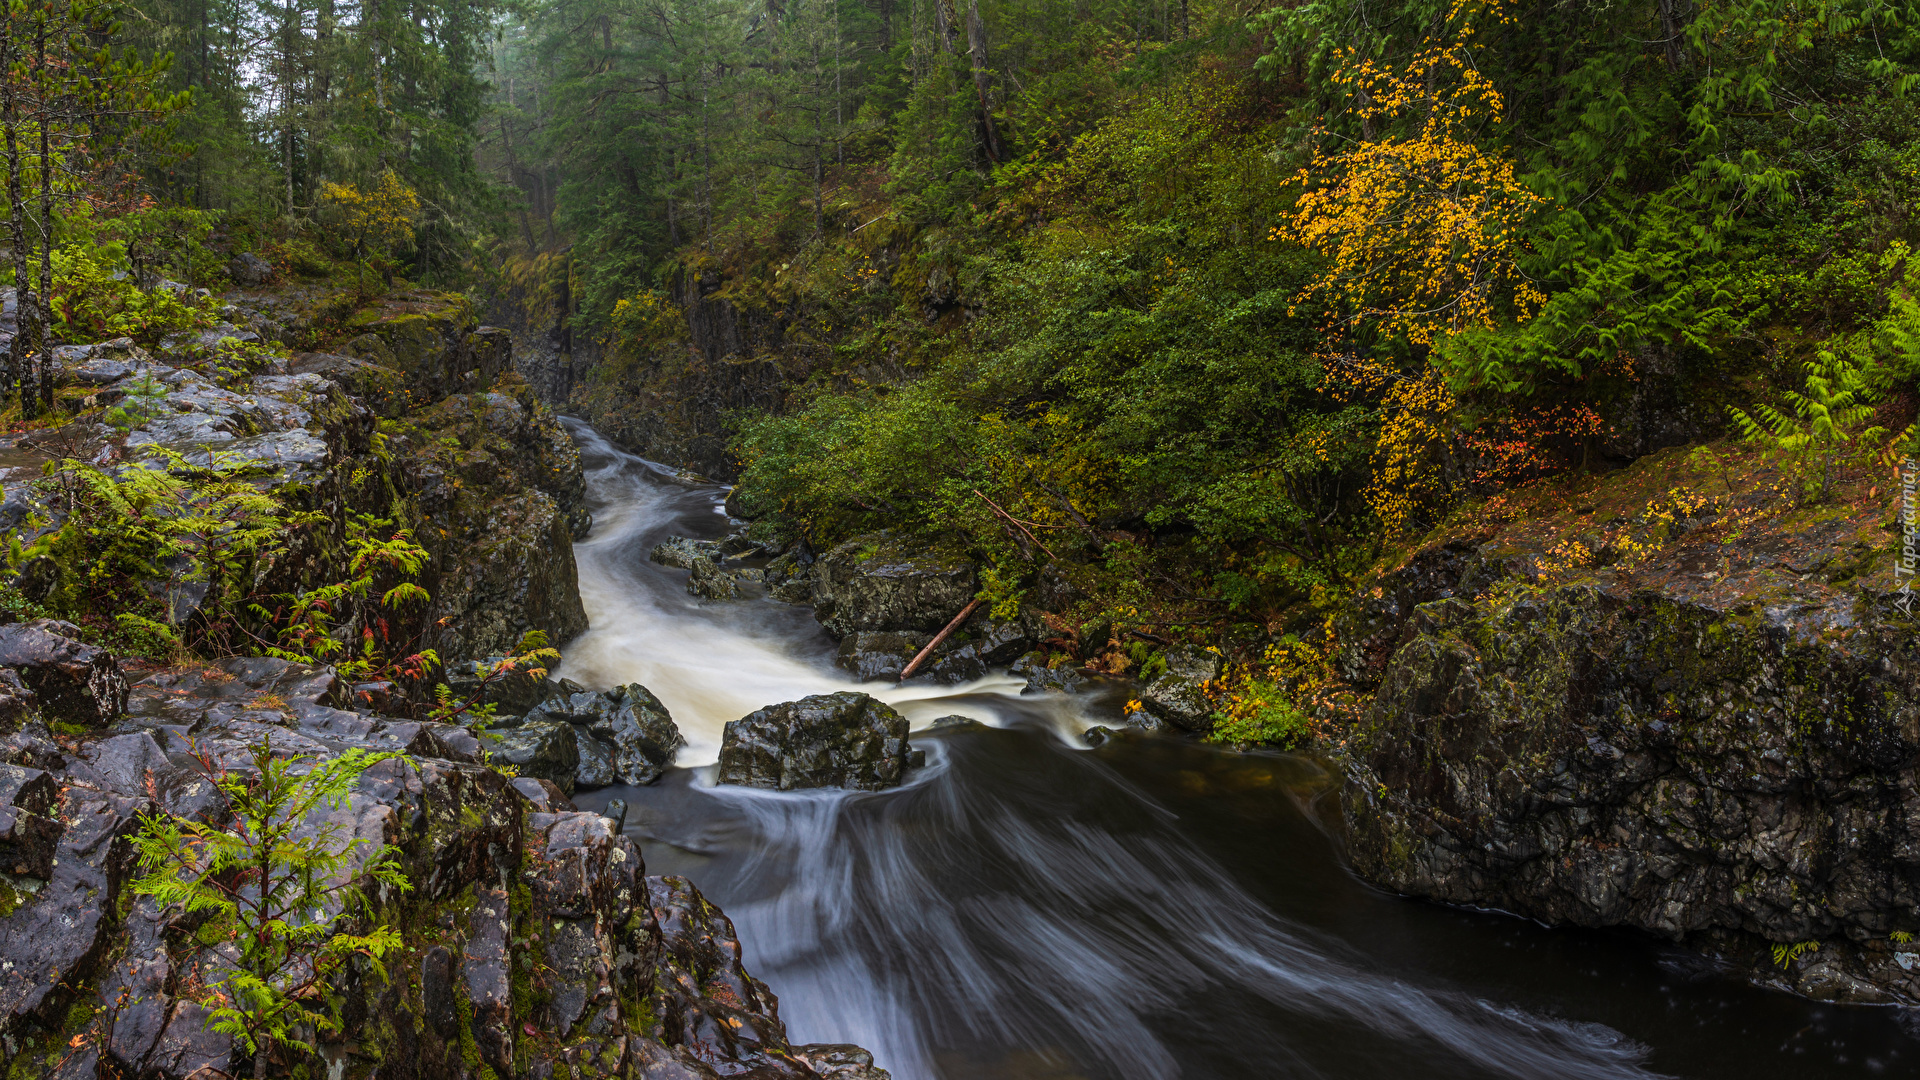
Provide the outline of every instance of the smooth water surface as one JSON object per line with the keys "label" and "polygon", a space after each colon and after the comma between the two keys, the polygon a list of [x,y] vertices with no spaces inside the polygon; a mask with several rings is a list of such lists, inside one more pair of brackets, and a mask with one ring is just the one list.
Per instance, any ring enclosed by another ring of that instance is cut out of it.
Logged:
{"label": "smooth water surface", "polygon": [[[723,724],[767,704],[854,686],[808,609],[760,600],[706,604],[685,595],[686,573],[649,563],[648,550],[668,534],[716,537],[728,530],[719,487],[684,482],[573,424],[589,473],[595,529],[576,549],[591,630],[566,648],[561,674],[595,687],[641,681],[668,705],[690,745],[658,785],[581,793],[583,809],[621,797],[650,873],[687,875],[736,922],[751,970],[774,989],[795,1042],[859,1042],[900,1080],[1068,1080],[1072,1078],[1575,1078],[1667,1076],[1751,1080],[1920,1075],[1920,1051],[1903,1010],[1827,1007],[1747,986],[1690,954],[1633,934],[1547,930],[1527,921],[1394,898],[1359,883],[1342,867],[1311,806],[1329,782],[1311,762],[1283,755],[1235,755],[1168,738],[1124,738],[1087,751],[1077,733],[1116,718],[1119,702],[1101,695],[1026,697],[1004,676],[960,687],[860,685],[905,712],[930,760],[900,790],[779,794],[711,785]],[[958,713],[990,726],[925,730],[934,719]]]}

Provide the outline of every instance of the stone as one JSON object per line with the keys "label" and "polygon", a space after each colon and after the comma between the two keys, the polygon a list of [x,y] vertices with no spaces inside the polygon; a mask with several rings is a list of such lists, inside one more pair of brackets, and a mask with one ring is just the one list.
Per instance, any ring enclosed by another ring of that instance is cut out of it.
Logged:
{"label": "stone", "polygon": [[243,288],[257,288],[265,284],[273,278],[275,271],[271,264],[251,252],[239,254],[230,259],[227,265],[228,274],[236,284]]}
{"label": "stone", "polygon": [[835,663],[862,681],[897,680],[904,667],[932,638],[932,634],[900,631],[857,631],[842,638]]}
{"label": "stone", "polygon": [[521,776],[545,779],[555,784],[564,793],[571,794],[575,787],[580,755],[574,730],[570,724],[548,721],[525,724],[502,732],[492,733],[488,750],[491,757],[514,767]]}
{"label": "stone", "polygon": [[1034,694],[1051,692],[1062,693],[1076,693],[1086,685],[1088,680],[1077,668],[1067,665],[1049,667],[1039,653],[1031,653],[1017,659],[1009,668],[1009,674],[1026,680],[1021,694]]}
{"label": "stone", "polygon": [[0,625],[0,665],[18,670],[23,683],[32,690],[43,714],[57,721],[88,726],[102,726],[115,720],[127,710],[128,685],[110,651],[24,624]]}
{"label": "stone", "polygon": [[607,743],[580,729],[576,729],[575,736],[579,757],[575,773],[575,790],[590,790],[614,784],[617,778],[613,768],[611,748]]}
{"label": "stone", "polygon": [[1177,646],[1165,650],[1166,671],[1154,679],[1142,692],[1140,699],[1148,711],[1168,723],[1188,731],[1203,733],[1212,730],[1214,705],[1207,691],[1207,684],[1219,677],[1222,662],[1218,654],[1195,646]]}
{"label": "stone", "polygon": [[679,569],[692,570],[696,561],[703,559],[717,561],[725,557],[718,543],[677,536],[673,536],[651,549],[650,556],[651,561]]}
{"label": "stone", "polygon": [[525,716],[527,721],[557,721],[576,725],[582,737],[603,745],[609,777],[595,786],[615,783],[642,785],[656,781],[686,743],[665,706],[645,687],[636,683],[605,691],[580,690],[551,696]]}
{"label": "stone", "polygon": [[537,812],[550,813],[575,810],[574,806],[566,794],[550,781],[541,778],[524,776],[513,778],[512,786]]}
{"label": "stone", "polygon": [[1119,734],[1112,729],[1104,726],[1095,726],[1086,730],[1083,734],[1083,739],[1090,747],[1100,747]]}
{"label": "stone", "polygon": [[938,718],[931,722],[930,729],[985,730],[990,726],[972,717],[956,714]]}
{"label": "stone", "polygon": [[889,706],[865,694],[846,691],[766,707],[726,725],[719,759],[718,782],[781,790],[821,787],[879,790],[899,783],[906,765],[909,728],[906,719]]}
{"label": "stone", "polygon": [[8,873],[46,879],[51,875],[53,859],[63,828],[55,809],[59,800],[59,784],[44,770],[0,764],[0,869]]}
{"label": "stone", "polygon": [[821,557],[813,567],[811,599],[818,619],[834,637],[842,637],[860,630],[938,632],[974,597],[977,587],[975,566],[962,558],[912,550],[908,544],[885,534],[852,540]]}
{"label": "stone", "polygon": [[714,560],[706,558],[694,559],[686,589],[690,595],[706,599],[723,600],[737,599],[740,595],[739,579],[733,574],[720,569]]}

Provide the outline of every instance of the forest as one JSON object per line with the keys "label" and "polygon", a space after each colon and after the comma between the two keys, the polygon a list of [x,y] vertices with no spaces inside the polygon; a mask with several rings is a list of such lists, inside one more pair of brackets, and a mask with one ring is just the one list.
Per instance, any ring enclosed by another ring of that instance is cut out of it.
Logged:
{"label": "forest", "polygon": [[10,1080],[207,1080],[211,1077],[964,1080],[1285,1076],[1717,1077],[1886,1075],[1920,1049],[1920,642],[1912,601],[1920,527],[1920,0],[0,0],[0,526],[0,1070]]}

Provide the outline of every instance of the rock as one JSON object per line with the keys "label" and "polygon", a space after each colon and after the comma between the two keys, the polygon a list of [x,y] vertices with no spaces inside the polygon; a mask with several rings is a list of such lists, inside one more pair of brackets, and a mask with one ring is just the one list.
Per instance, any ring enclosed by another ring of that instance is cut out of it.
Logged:
{"label": "rock", "polygon": [[521,776],[513,779],[512,785],[538,812],[551,813],[575,810],[574,806],[566,794],[550,781],[541,778]]}
{"label": "rock", "polygon": [[977,615],[960,631],[944,642],[925,672],[935,681],[951,685],[983,678],[999,667],[1011,664],[1034,646],[1034,639],[1019,623],[998,621]]}
{"label": "rock", "polygon": [[811,1044],[792,1048],[792,1056],[810,1069],[823,1080],[891,1080],[891,1074],[875,1065],[872,1053],[860,1047],[844,1044]]}
{"label": "rock", "polygon": [[812,591],[812,566],[802,562],[797,553],[786,553],[772,559],[764,569],[764,580],[770,597],[784,603],[811,603]]}
{"label": "rock", "polygon": [[265,284],[273,278],[274,270],[271,264],[252,253],[241,253],[229,260],[227,267],[228,274],[236,284],[243,288],[257,288]]}
{"label": "rock", "polygon": [[491,758],[513,766],[521,776],[548,780],[569,795],[574,790],[580,755],[574,730],[570,724],[545,721],[525,724],[503,732],[493,733],[494,739],[487,748]]}
{"label": "rock", "polygon": [[10,668],[0,668],[0,733],[16,732],[37,716],[37,696],[25,683],[18,672]]}
{"label": "rock", "polygon": [[500,673],[483,685],[487,671],[492,670],[504,660],[505,656],[495,655],[479,660],[468,660],[447,665],[441,677],[456,697],[464,700],[477,697],[482,703],[494,705],[505,714],[522,716],[541,702],[548,692],[543,679],[537,679],[524,669]]}
{"label": "rock", "polygon": [[1207,692],[1207,683],[1218,678],[1221,670],[1219,654],[1193,646],[1179,646],[1165,650],[1166,672],[1154,679],[1143,691],[1140,699],[1148,711],[1168,723],[1189,731],[1203,733],[1212,730],[1214,706]]}
{"label": "rock", "polygon": [[575,739],[578,752],[578,762],[575,772],[574,790],[591,790],[613,784],[617,780],[613,767],[611,748],[603,741],[583,731],[575,730]]}
{"label": "rock", "polygon": [[665,706],[645,687],[634,683],[608,691],[584,691],[553,695],[525,716],[528,721],[558,721],[578,726],[582,735],[603,745],[608,778],[593,786],[615,783],[641,785],[653,783],[672,764],[675,754],[686,743]]}
{"label": "rock", "polygon": [[1085,686],[1088,680],[1078,669],[1070,666],[1048,667],[1038,653],[1031,653],[1021,657],[1010,666],[1009,672],[1014,676],[1024,678],[1026,683],[1021,694],[1031,694],[1051,692],[1064,693],[1075,693]]}
{"label": "rock", "polygon": [[707,599],[726,600],[736,599],[740,596],[739,580],[732,574],[721,570],[712,559],[701,558],[694,561],[686,589],[690,595]]}
{"label": "rock", "polygon": [[818,620],[837,638],[859,631],[939,631],[975,596],[976,576],[974,565],[962,559],[914,550],[905,542],[883,534],[849,541],[820,558],[813,568],[811,597]]}
{"label": "rock", "polygon": [[1083,739],[1089,746],[1098,747],[1104,744],[1116,736],[1117,732],[1105,726],[1095,726],[1086,730],[1083,734]]}
{"label": "rock", "polygon": [[623,831],[629,807],[623,799],[613,799],[608,802],[601,812],[603,816],[611,822],[612,831],[617,835]]}
{"label": "rock", "polygon": [[719,763],[718,782],[782,790],[818,787],[838,787],[876,791],[900,783],[908,749],[908,721],[896,711],[866,694],[844,691],[767,707],[726,725]]}
{"label": "rock", "polygon": [[25,685],[33,691],[42,712],[56,721],[97,727],[114,721],[127,710],[128,686],[113,655],[106,650],[24,624],[0,625],[0,665],[17,669]]}
{"label": "rock", "polygon": [[956,714],[938,718],[931,722],[930,729],[957,729],[966,730],[971,729],[984,730],[990,726],[974,718]]}
{"label": "rock", "polygon": [[654,547],[650,554],[651,561],[680,569],[692,570],[697,561],[704,559],[717,562],[726,556],[716,542],[674,536]]}
{"label": "rock", "polygon": [[59,785],[46,771],[14,765],[0,765],[0,871],[42,879],[49,878],[56,848],[63,829],[55,809],[59,799]]}
{"label": "rock", "polygon": [[1143,708],[1127,711],[1122,719],[1125,727],[1152,733],[1158,733],[1168,730],[1168,726],[1150,712]]}
{"label": "rock", "polygon": [[863,681],[897,680],[904,667],[932,638],[932,634],[895,631],[857,631],[842,638],[835,663]]}

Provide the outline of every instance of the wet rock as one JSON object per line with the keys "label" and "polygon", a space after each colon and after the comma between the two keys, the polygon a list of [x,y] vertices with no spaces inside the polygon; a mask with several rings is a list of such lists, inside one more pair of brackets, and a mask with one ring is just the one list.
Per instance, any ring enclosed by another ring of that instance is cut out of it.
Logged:
{"label": "wet rock", "polygon": [[1012,664],[1034,646],[1033,636],[1018,623],[997,621],[983,616],[977,616],[958,633],[944,642],[926,670],[933,681],[951,685],[983,678],[996,668]]}
{"label": "wet rock", "polygon": [[932,638],[931,634],[895,631],[857,631],[842,638],[835,663],[862,681],[897,680],[904,667]]}
{"label": "wet rock", "polygon": [[593,1035],[609,1035],[620,1015],[619,989],[644,990],[648,981],[645,963],[654,953],[657,931],[645,891],[643,862],[639,851],[603,814],[581,813],[533,816],[528,825],[540,835],[538,872],[533,876],[533,909],[546,925],[542,940],[549,995],[545,1026],[564,1039],[578,1027]]}
{"label": "wet rock", "polygon": [[271,264],[252,253],[242,253],[231,258],[227,265],[228,274],[237,285],[243,288],[257,288],[267,283],[274,275],[274,270]]}
{"label": "wet rock", "polygon": [[737,599],[740,595],[739,579],[733,574],[720,569],[712,559],[701,558],[694,560],[686,588],[690,595],[706,599],[723,600]]}
{"label": "wet rock", "polygon": [[812,566],[802,562],[797,553],[787,553],[772,559],[764,569],[764,580],[770,597],[780,602],[796,604],[812,602]]}
{"label": "wet rock", "polygon": [[443,671],[442,680],[459,700],[475,700],[496,706],[501,713],[516,716],[524,715],[548,695],[548,689],[543,680],[536,679],[525,669],[495,673],[489,683],[486,676],[507,658],[499,654],[478,660],[470,660],[449,664]]}
{"label": "wet rock", "polygon": [[1103,726],[1095,726],[1086,730],[1083,734],[1083,739],[1089,746],[1096,747],[1103,745],[1118,734],[1113,729]]}
{"label": "wet rock", "polygon": [[222,721],[251,710],[269,710],[289,717],[302,705],[342,708],[350,706],[349,686],[329,668],[264,657],[245,657],[220,660],[201,668],[157,672],[130,687],[125,712],[146,724],[169,724],[187,727]]}
{"label": "wet rock", "polygon": [[511,934],[510,910],[507,893],[497,887],[476,889],[475,902],[468,919],[468,938],[463,955],[462,972],[470,1014],[469,1029],[480,1059],[500,1076],[513,1076],[515,1029],[512,1018],[510,938]]}
{"label": "wet rock", "polygon": [[55,721],[92,726],[109,724],[127,710],[128,686],[114,657],[107,650],[24,624],[0,625],[0,665],[16,669],[25,685],[32,690],[43,713]]}
{"label": "wet rock", "polygon": [[1166,671],[1151,682],[1142,693],[1140,699],[1148,711],[1166,722],[1188,731],[1203,733],[1212,729],[1214,706],[1207,692],[1207,684],[1220,676],[1221,660],[1218,654],[1193,646],[1181,646],[1165,650]]}
{"label": "wet rock", "polygon": [[575,788],[580,756],[574,730],[570,724],[546,721],[525,724],[493,735],[488,750],[491,757],[514,767],[520,775],[548,780],[569,795]]}
{"label": "wet rock", "polygon": [[718,543],[674,536],[655,546],[650,553],[651,561],[680,569],[692,570],[696,562],[703,559],[710,560],[716,563],[726,556]]}
{"label": "wet rock", "polygon": [[730,1061],[759,1070],[754,1075],[802,1080],[811,1071],[793,1055],[777,1013],[777,1000],[764,984],[747,972],[741,961],[742,949],[730,919],[706,900],[690,882],[681,877],[646,877],[647,900],[660,935],[655,994],[662,1043],[698,1061]]}
{"label": "wet rock", "polygon": [[837,638],[859,631],[938,631],[973,598],[976,588],[976,568],[965,559],[918,550],[896,538],[880,535],[850,541],[821,557],[812,569],[812,598],[817,619]]}
{"label": "wet rock", "polygon": [[18,672],[10,668],[0,668],[0,732],[14,732],[37,716],[37,696],[25,683]]}
{"label": "wet rock", "polygon": [[985,729],[990,726],[972,717],[956,714],[938,718],[931,722],[930,729]]}
{"label": "wet rock", "polygon": [[550,781],[539,777],[515,777],[512,782],[514,789],[531,804],[536,811],[544,813],[555,813],[575,810],[574,806],[566,794]]}
{"label": "wet rock", "polygon": [[841,692],[770,706],[726,725],[719,763],[718,781],[724,783],[783,790],[817,787],[839,787],[875,791],[900,783],[908,749],[908,722],[897,711],[870,696],[855,692]]}
{"label": "wet rock", "polygon": [[811,1044],[792,1048],[792,1056],[810,1069],[823,1080],[891,1080],[890,1073],[875,1066],[872,1053],[857,1046],[845,1044]]}
{"label": "wet rock", "polygon": [[1025,680],[1022,694],[1054,693],[1076,693],[1086,685],[1089,680],[1076,668],[1064,664],[1057,667],[1048,667],[1039,653],[1030,653],[1019,658],[1010,666],[1009,673]]}
{"label": "wet rock", "polygon": [[645,687],[635,683],[608,691],[580,691],[552,696],[525,716],[527,721],[555,721],[575,725],[582,747],[583,771],[589,751],[604,762],[604,772],[597,772],[591,785],[582,772],[580,786],[600,786],[616,783],[640,785],[653,783],[672,764],[675,754],[686,743],[665,706]]}
{"label": "wet rock", "polygon": [[613,784],[617,780],[613,767],[611,748],[602,740],[576,732],[576,743],[579,754],[579,761],[575,773],[575,790],[589,790]]}
{"label": "wet rock", "polygon": [[55,809],[59,799],[59,786],[48,772],[14,765],[0,765],[0,871],[43,879],[50,877],[56,847],[63,830]]}

